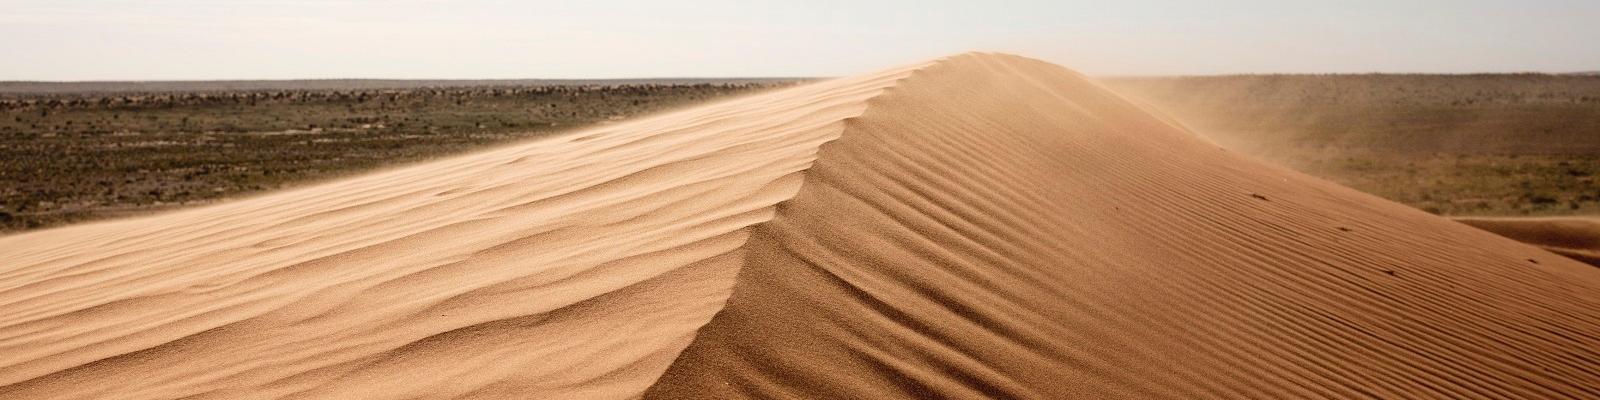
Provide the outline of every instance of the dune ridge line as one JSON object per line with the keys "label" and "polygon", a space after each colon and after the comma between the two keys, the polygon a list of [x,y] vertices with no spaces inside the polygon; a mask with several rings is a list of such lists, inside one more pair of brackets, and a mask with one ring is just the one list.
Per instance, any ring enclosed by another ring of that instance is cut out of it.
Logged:
{"label": "dune ridge line", "polygon": [[969,53],[863,76],[825,81],[581,132],[200,209],[0,237],[0,398],[1237,398],[1575,398],[1600,396],[1600,270],[1515,241],[1298,173],[1230,153],[1075,72],[1041,61],[1003,54]]}
{"label": "dune ridge line", "polygon": [[836,140],[824,145],[796,197],[780,204],[773,220],[755,226],[733,296],[645,396],[652,398],[1578,398],[1600,395],[1600,270],[1497,236],[1322,180],[1232,154],[1122,98],[1082,75],[1042,61],[996,54],[968,54],[924,68],[878,97]]}
{"label": "dune ridge line", "polygon": [[920,64],[878,73],[792,88],[640,120],[220,205],[142,218],[84,225],[0,238],[0,386],[0,398],[197,398],[624,397],[641,393],[728,297],[750,226],[771,218],[775,204],[794,195],[820,144],[837,138],[844,119],[859,115],[864,103]]}

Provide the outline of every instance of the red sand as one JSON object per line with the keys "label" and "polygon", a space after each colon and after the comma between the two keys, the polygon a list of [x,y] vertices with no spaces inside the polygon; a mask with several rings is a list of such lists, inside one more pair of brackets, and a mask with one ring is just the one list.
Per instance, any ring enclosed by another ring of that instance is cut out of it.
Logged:
{"label": "red sand", "polygon": [[1596,266],[1600,266],[1600,218],[1588,217],[1549,217],[1503,218],[1457,217],[1457,221],[1519,241],[1537,246],[1557,254]]}

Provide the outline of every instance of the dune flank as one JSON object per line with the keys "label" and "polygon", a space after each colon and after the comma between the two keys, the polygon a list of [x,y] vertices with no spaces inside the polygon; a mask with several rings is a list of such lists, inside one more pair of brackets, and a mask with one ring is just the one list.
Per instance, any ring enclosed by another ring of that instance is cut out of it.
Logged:
{"label": "dune flank", "polygon": [[1454,217],[1456,221],[1498,234],[1515,240],[1534,245],[1555,253],[1596,266],[1600,266],[1600,218],[1590,217],[1538,217],[1516,218],[1466,217]]}
{"label": "dune flank", "polygon": [[127,399],[210,398],[601,398],[635,396],[652,383],[728,297],[750,227],[771,218],[776,203],[794,196],[819,144],[837,137],[846,118],[861,114],[867,100],[910,71],[903,69],[856,78],[837,80],[575,134],[192,211],[0,238],[0,398]]}
{"label": "dune flank", "polygon": [[0,237],[0,398],[823,398],[1302,397],[1600,397],[1600,271],[1534,247],[1220,149],[1070,70],[1013,55],[968,54],[865,76],[828,81],[588,131],[196,210]]}
{"label": "dune flank", "polygon": [[923,68],[874,99],[862,117],[851,119],[840,139],[824,145],[796,198],[780,204],[773,220],[755,227],[733,296],[649,393],[660,397],[853,398],[920,397],[984,398],[1354,398],[1593,397],[1600,393],[1600,274],[1593,268],[1444,219],[1282,168],[1259,165],[1175,128],[1072,71],[1037,61],[1001,56],[963,56]]}

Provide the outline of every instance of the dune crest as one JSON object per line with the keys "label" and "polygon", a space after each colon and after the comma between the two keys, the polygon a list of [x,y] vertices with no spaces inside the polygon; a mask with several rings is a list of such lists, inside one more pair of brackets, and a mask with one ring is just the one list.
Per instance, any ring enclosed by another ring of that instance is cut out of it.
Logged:
{"label": "dune crest", "polygon": [[794,195],[820,144],[838,137],[845,119],[861,114],[865,101],[908,73],[910,68],[820,83],[579,133],[196,210],[0,238],[0,398],[449,398],[453,397],[582,398],[635,396],[644,390],[724,303],[739,267],[749,227],[772,218],[775,204]]}
{"label": "dune crest", "polygon": [[1311,177],[1237,157],[1149,114],[1077,73],[1047,63],[1011,56],[966,55],[923,68],[872,101],[862,117],[851,120],[841,138],[824,146],[796,198],[780,204],[776,218],[755,228],[733,296],[647,395],[662,398],[1351,398],[1586,397],[1600,393],[1600,271],[1525,245]]}
{"label": "dune crest", "polygon": [[1600,271],[1535,248],[1307,176],[1230,154],[1067,69],[1018,56],[968,54],[865,76],[828,81],[618,125],[196,210],[0,238],[0,398],[618,398],[1177,397],[1600,397]]}

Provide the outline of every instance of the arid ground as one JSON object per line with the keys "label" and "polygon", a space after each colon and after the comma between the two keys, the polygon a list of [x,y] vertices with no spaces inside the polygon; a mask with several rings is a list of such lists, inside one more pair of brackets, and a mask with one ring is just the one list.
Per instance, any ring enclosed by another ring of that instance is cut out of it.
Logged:
{"label": "arid ground", "polygon": [[1437,214],[1485,216],[1600,215],[1600,76],[1535,74],[1449,75],[1373,75],[1322,75],[1119,78],[1104,79],[1113,89],[1170,113],[1188,127],[1234,150]]}
{"label": "arid ground", "polygon": [[552,81],[379,81],[361,80],[196,82],[0,83],[0,232],[25,230],[194,205],[446,155],[511,142],[793,84],[794,80],[716,80]]}
{"label": "arid ground", "polygon": [[1600,205],[1600,75],[1585,74],[1367,75],[1265,75],[1104,79],[1113,88],[1167,112],[1195,131],[1233,150],[1437,214],[1455,216],[1459,221],[1600,266],[1600,228],[1593,228]]}
{"label": "arid ground", "polygon": [[[1233,149],[1192,115],[1048,62],[1004,54],[970,53],[865,74],[798,85],[198,207],[0,236],[0,399],[527,398],[1600,398],[1600,268],[1407,205],[1272,163],[1268,153]],[[1571,213],[1593,205],[1557,191],[1555,206],[1509,206],[1512,196],[1485,197],[1489,208]],[[1365,147],[1389,157],[1389,136],[1328,147]],[[1524,234],[1519,240],[1560,247],[1594,243]],[[1271,139],[1261,148],[1298,150],[1303,141]],[[1549,150],[1555,138],[1505,139]],[[1320,132],[1283,131],[1292,136],[1329,143]],[[1447,155],[1475,146],[1432,146]]]}
{"label": "arid ground", "polygon": [[[193,205],[410,162],[791,84],[796,80],[567,81],[365,81],[333,80],[62,84],[0,83],[0,220],[0,233]],[[1111,88],[1168,113],[1184,125],[1234,150],[1437,214],[1456,216],[1551,216],[1600,215],[1600,76],[1575,74],[1393,75],[1369,74],[1119,78],[1101,78]]]}

